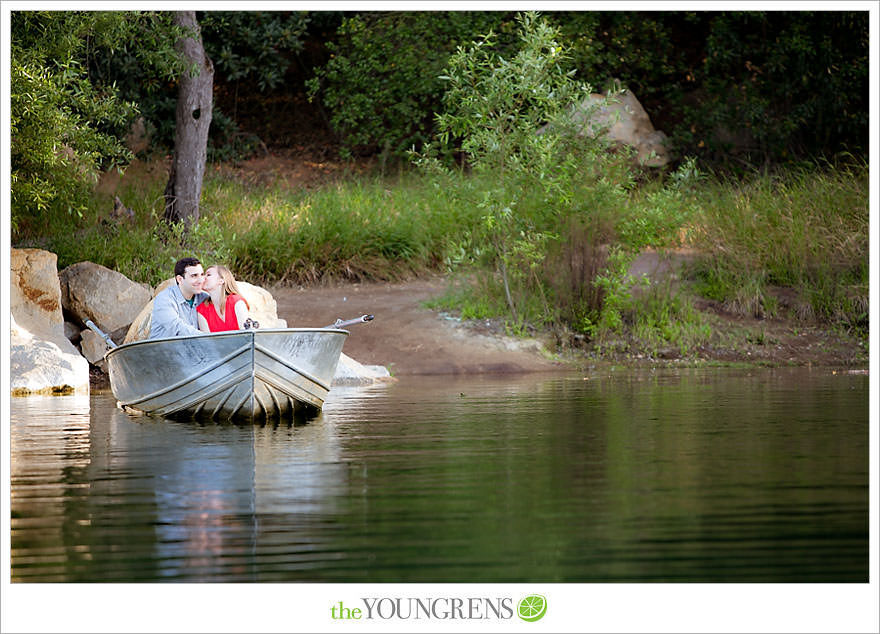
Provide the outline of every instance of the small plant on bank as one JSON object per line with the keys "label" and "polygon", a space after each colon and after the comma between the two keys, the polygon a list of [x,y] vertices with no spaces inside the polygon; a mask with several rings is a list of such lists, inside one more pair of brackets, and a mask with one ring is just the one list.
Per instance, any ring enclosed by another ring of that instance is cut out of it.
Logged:
{"label": "small plant on bank", "polygon": [[468,47],[460,47],[450,59],[443,77],[448,86],[443,101],[445,110],[436,117],[441,144],[459,143],[473,175],[460,187],[454,187],[464,177],[454,178],[428,150],[415,156],[415,161],[444,183],[453,185],[453,194],[479,210],[482,223],[473,229],[471,249],[479,252],[497,274],[511,320],[516,323],[523,321],[523,298],[536,292],[550,305],[537,272],[547,253],[547,242],[557,237],[548,229],[560,219],[579,210],[574,188],[585,176],[584,167],[599,180],[603,162],[611,163],[600,135],[577,137],[583,127],[570,114],[590,93],[590,85],[576,81],[567,66],[568,56],[555,31],[533,11],[519,15],[521,48],[508,60],[493,51],[494,37],[491,33]]}
{"label": "small plant on bank", "polygon": [[694,307],[692,299],[680,289],[676,289],[669,282],[646,289],[643,293],[634,296],[627,307],[633,339],[636,346],[654,358],[663,355],[677,354],[681,357],[693,356],[698,349],[711,343],[713,334],[712,328],[707,318]]}

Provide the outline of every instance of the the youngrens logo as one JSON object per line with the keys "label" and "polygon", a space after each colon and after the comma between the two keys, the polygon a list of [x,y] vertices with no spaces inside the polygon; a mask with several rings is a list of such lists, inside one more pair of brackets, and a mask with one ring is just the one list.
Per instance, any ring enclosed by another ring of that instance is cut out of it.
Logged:
{"label": "the youngrens logo", "polygon": [[523,598],[518,605],[518,615],[523,621],[532,622],[540,620],[546,612],[547,608],[547,603],[546,598],[540,595],[530,595]]}
{"label": "the youngrens logo", "polygon": [[359,602],[347,603],[340,601],[331,606],[331,618],[335,620],[503,620],[512,619],[515,614],[524,621],[533,622],[542,618],[547,611],[547,600],[541,595],[528,595],[515,604],[511,597],[470,597],[466,598],[452,597],[361,597]]}

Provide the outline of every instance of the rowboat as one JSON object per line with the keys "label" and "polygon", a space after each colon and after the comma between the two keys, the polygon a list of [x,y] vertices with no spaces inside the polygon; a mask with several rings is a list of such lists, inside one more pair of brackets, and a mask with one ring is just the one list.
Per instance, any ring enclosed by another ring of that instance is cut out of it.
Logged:
{"label": "rowboat", "polygon": [[142,340],[114,347],[105,354],[113,394],[122,408],[169,417],[228,419],[237,422],[255,422],[302,414],[309,415],[320,410],[329,391],[348,331],[337,328],[280,328],[206,333],[189,336]]}

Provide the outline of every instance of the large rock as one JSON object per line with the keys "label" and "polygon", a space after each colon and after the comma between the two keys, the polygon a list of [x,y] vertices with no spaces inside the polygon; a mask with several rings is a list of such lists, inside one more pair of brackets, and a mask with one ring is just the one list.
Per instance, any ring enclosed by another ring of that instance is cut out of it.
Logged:
{"label": "large rock", "polygon": [[632,147],[636,150],[639,164],[652,167],[661,167],[667,165],[670,159],[666,144],[667,136],[662,132],[655,129],[647,113],[631,91],[625,90],[609,98],[600,94],[591,94],[581,104],[574,116],[575,121],[584,121],[585,117],[589,117],[584,134],[594,135],[607,128],[605,135],[610,141]]}
{"label": "large rock", "polygon": [[34,334],[63,334],[63,318],[61,298],[57,267],[57,256],[50,252],[38,249],[12,249],[10,253],[11,278],[10,287],[10,309],[20,327]]}
{"label": "large rock", "polygon": [[10,287],[11,334],[10,341],[10,386],[12,394],[89,392],[89,364],[65,336],[56,254],[37,249],[12,249],[10,253],[11,274]]}
{"label": "large rock", "polygon": [[[249,305],[249,313],[253,319],[259,322],[261,328],[284,328],[288,326],[286,320],[277,318],[277,303],[268,291],[260,287],[236,279],[236,284]],[[147,304],[143,306],[132,322],[124,339],[124,344],[149,338],[153,303],[150,299]],[[153,297],[173,283],[175,278],[171,278],[164,281],[157,286]]]}
{"label": "large rock", "polygon": [[52,394],[89,393],[89,364],[69,341],[63,339],[51,341],[34,335],[16,324],[12,315],[10,339],[10,388],[12,396],[22,396],[34,394]]}
{"label": "large rock", "polygon": [[332,384],[334,386],[348,386],[367,385],[378,382],[389,381],[395,381],[385,366],[377,365],[365,365],[358,362],[343,353],[340,358]]}
{"label": "large rock", "polygon": [[132,281],[122,274],[95,263],[86,261],[74,264],[61,271],[58,276],[60,281],[62,306],[78,323],[85,324],[86,320],[91,320],[102,330],[120,343],[130,325],[138,315],[143,305],[150,301],[152,296],[149,288]]}

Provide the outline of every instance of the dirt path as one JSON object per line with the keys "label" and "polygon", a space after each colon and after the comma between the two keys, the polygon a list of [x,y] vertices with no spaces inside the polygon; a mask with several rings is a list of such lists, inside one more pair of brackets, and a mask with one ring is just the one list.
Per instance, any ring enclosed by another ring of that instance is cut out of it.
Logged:
{"label": "dirt path", "polygon": [[303,289],[279,286],[269,289],[277,303],[277,316],[287,320],[289,326],[326,326],[338,318],[347,319],[373,313],[375,319],[370,323],[351,326],[349,330],[351,334],[345,344],[344,353],[361,363],[386,366],[393,375],[512,373],[564,370],[569,366],[548,359],[535,341],[507,338],[465,327],[440,313],[423,307],[423,302],[442,293],[445,288],[444,281],[437,277],[395,284],[365,283]]}

